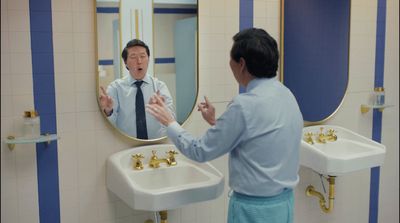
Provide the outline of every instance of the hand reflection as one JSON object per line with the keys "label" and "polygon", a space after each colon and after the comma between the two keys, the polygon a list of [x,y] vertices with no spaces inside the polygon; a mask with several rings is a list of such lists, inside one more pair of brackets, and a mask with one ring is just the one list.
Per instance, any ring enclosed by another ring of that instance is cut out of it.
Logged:
{"label": "hand reflection", "polygon": [[113,107],[113,101],[111,97],[106,93],[105,89],[101,86],[100,87],[100,97],[99,95],[100,106],[102,110],[107,116],[111,115]]}
{"label": "hand reflection", "polygon": [[165,103],[165,100],[160,94],[158,90],[157,93],[150,97],[149,104],[146,105],[147,111],[151,114],[161,123],[165,126],[167,126],[171,123],[175,121],[175,119],[167,107]]}

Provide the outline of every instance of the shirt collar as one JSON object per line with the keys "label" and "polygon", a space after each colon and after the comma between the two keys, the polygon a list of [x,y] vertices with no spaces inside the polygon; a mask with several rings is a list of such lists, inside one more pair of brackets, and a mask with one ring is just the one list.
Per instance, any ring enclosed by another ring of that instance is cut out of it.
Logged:
{"label": "shirt collar", "polygon": [[[139,81],[135,79],[130,75],[128,75],[128,81],[130,86],[131,86],[137,81]],[[150,76],[146,74],[142,80],[144,83],[150,83]]]}
{"label": "shirt collar", "polygon": [[266,83],[271,84],[276,81],[277,81],[276,77],[271,77],[273,78],[255,78],[249,82],[246,88],[246,92],[250,92],[251,90],[255,88],[262,83]]}

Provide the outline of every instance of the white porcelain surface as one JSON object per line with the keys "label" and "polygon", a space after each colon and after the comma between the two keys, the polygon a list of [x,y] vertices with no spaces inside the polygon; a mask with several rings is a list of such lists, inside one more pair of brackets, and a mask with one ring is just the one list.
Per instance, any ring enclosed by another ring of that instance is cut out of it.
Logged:
{"label": "white porcelain surface", "polygon": [[[191,203],[205,201],[217,198],[222,194],[224,186],[224,177],[218,170],[208,163],[198,163],[190,160],[181,154],[176,155],[177,165],[168,167],[165,163],[161,163],[159,168],[155,169],[149,167],[148,163],[151,156],[151,151],[156,149],[158,158],[165,158],[167,151],[173,149],[179,152],[174,145],[166,144],[161,145],[155,145],[138,147],[126,150],[113,154],[108,158],[107,167],[107,187],[132,208],[137,210],[158,211],[175,209]],[[144,155],[143,163],[144,169],[140,170],[133,169],[133,162],[130,155],[140,153]]]}
{"label": "white porcelain surface", "polygon": [[[310,168],[319,173],[334,176],[341,175],[350,172],[378,166],[382,165],[384,161],[386,150],[385,146],[372,140],[347,129],[338,126],[328,125],[317,125],[303,128],[303,139],[301,143],[300,154],[300,164]],[[323,133],[329,129],[334,129],[336,132],[337,140],[332,142],[327,141],[325,144],[314,141],[312,145],[304,141],[304,134],[311,132],[315,134],[319,133],[322,126],[324,128]]]}

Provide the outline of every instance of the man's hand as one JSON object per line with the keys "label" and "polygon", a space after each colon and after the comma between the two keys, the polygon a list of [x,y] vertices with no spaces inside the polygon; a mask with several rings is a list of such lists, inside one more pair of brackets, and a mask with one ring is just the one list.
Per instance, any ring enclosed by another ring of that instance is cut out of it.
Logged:
{"label": "man's hand", "polygon": [[176,120],[174,118],[163,101],[165,100],[158,92],[152,96],[151,97],[149,101],[149,104],[146,105],[147,111],[155,117],[159,122],[165,126],[167,126]]}
{"label": "man's hand", "polygon": [[113,101],[111,97],[106,93],[105,89],[101,86],[100,89],[100,97],[99,95],[100,106],[103,112],[108,116],[110,116],[112,112],[113,106]]}
{"label": "man's hand", "polygon": [[[156,97],[151,96],[153,97],[150,97],[149,102],[149,104],[156,104],[157,102],[155,98]],[[157,90],[156,95],[160,97],[161,98],[163,102],[165,102],[165,98],[160,94],[160,90]]]}
{"label": "man's hand", "polygon": [[205,101],[198,104],[198,111],[201,111],[203,119],[209,123],[211,125],[215,125],[216,122],[215,117],[215,109],[213,105],[211,104],[206,96],[204,96]]}

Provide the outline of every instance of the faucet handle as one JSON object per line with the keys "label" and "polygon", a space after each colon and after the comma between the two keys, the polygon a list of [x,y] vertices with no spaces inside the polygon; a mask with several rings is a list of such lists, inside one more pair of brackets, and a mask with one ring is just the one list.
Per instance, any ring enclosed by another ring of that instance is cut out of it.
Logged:
{"label": "faucet handle", "polygon": [[135,161],[133,165],[133,168],[137,170],[141,170],[143,169],[143,165],[141,159],[142,159],[145,157],[140,153],[136,154],[134,154],[133,153],[132,158],[135,159]]}
{"label": "faucet handle", "polygon": [[336,141],[337,139],[337,135],[335,133],[337,132],[333,129],[329,129],[327,132],[327,136],[329,137],[329,141]]}
{"label": "faucet handle", "polygon": [[314,134],[312,132],[308,132],[304,134],[305,137],[305,141],[310,144],[314,144],[312,137]]}
{"label": "faucet handle", "polygon": [[139,153],[135,154],[133,154],[132,157],[133,158],[137,160],[142,159],[144,158],[143,154]]}
{"label": "faucet handle", "polygon": [[156,150],[152,150],[152,157],[156,157],[157,159],[157,154],[156,156],[157,151]]}
{"label": "faucet handle", "polygon": [[307,137],[312,137],[314,134],[312,132],[308,132],[303,135]]}
{"label": "faucet handle", "polygon": [[175,160],[175,155],[180,154],[174,150],[170,150],[166,152],[168,155],[169,164],[170,166],[174,166],[177,165],[176,158]]}
{"label": "faucet handle", "polygon": [[169,154],[171,156],[179,154],[179,153],[174,150],[170,150],[165,153]]}
{"label": "faucet handle", "polygon": [[329,129],[328,128],[327,135],[333,135],[337,132],[333,129]]}

